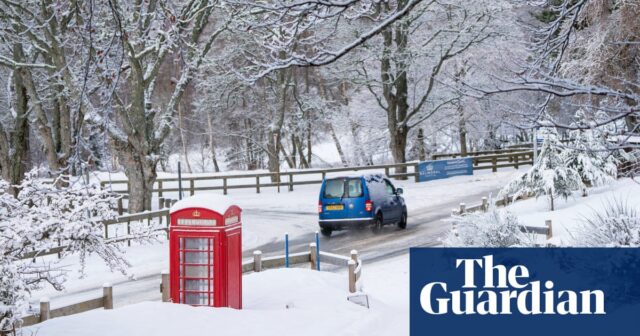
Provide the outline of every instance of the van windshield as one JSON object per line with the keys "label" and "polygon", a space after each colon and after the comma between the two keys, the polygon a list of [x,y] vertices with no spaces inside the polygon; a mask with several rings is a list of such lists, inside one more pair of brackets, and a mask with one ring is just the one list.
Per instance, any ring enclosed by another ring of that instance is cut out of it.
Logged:
{"label": "van windshield", "polygon": [[350,178],[346,179],[331,179],[326,181],[325,186],[323,198],[341,198],[345,197],[352,198],[363,197],[363,192],[362,183],[360,178]]}

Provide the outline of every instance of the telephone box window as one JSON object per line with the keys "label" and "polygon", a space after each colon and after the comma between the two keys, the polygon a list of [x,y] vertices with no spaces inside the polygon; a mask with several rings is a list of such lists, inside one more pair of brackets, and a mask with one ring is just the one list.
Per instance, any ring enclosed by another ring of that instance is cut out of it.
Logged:
{"label": "telephone box window", "polygon": [[214,294],[214,238],[200,238],[180,237],[179,241],[180,267],[180,303],[184,303],[192,305],[205,305],[209,306],[213,304]]}

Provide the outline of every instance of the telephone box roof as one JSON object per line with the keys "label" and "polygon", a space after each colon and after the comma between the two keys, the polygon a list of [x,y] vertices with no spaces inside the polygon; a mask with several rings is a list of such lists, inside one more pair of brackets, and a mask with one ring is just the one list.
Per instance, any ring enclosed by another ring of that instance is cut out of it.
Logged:
{"label": "telephone box roof", "polygon": [[200,208],[209,209],[217,212],[223,216],[228,208],[233,205],[237,205],[230,197],[217,194],[204,193],[185,198],[175,203],[170,209],[170,214],[187,208]]}

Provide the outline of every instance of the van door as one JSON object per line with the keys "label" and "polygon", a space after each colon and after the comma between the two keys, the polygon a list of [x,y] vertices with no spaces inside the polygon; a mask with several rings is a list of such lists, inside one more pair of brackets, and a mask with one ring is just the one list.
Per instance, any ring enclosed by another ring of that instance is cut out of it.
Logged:
{"label": "van door", "polygon": [[357,178],[351,178],[345,179],[345,192],[346,196],[343,200],[347,211],[348,218],[353,219],[359,219],[368,218],[371,216],[365,212],[365,195],[363,183],[362,178]]}
{"label": "van door", "polygon": [[345,182],[343,178],[338,178],[334,179],[329,179],[325,180],[324,188],[323,188],[321,196],[322,200],[322,206],[321,219],[329,220],[332,219],[342,219],[347,217],[347,208],[343,201],[345,194]]}
{"label": "van door", "polygon": [[399,197],[396,193],[396,189],[391,183],[391,182],[386,179],[384,179],[386,195],[387,197],[387,218],[391,221],[395,221],[399,220],[402,213],[402,207],[400,202]]}

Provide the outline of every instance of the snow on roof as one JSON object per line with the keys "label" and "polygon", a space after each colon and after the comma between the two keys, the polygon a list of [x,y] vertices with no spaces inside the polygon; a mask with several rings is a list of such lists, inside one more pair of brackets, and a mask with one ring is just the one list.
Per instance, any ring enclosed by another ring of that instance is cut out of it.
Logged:
{"label": "snow on roof", "polygon": [[170,214],[187,208],[203,208],[213,210],[223,215],[229,207],[236,204],[231,197],[217,194],[204,193],[185,198],[175,203],[170,209]]}

